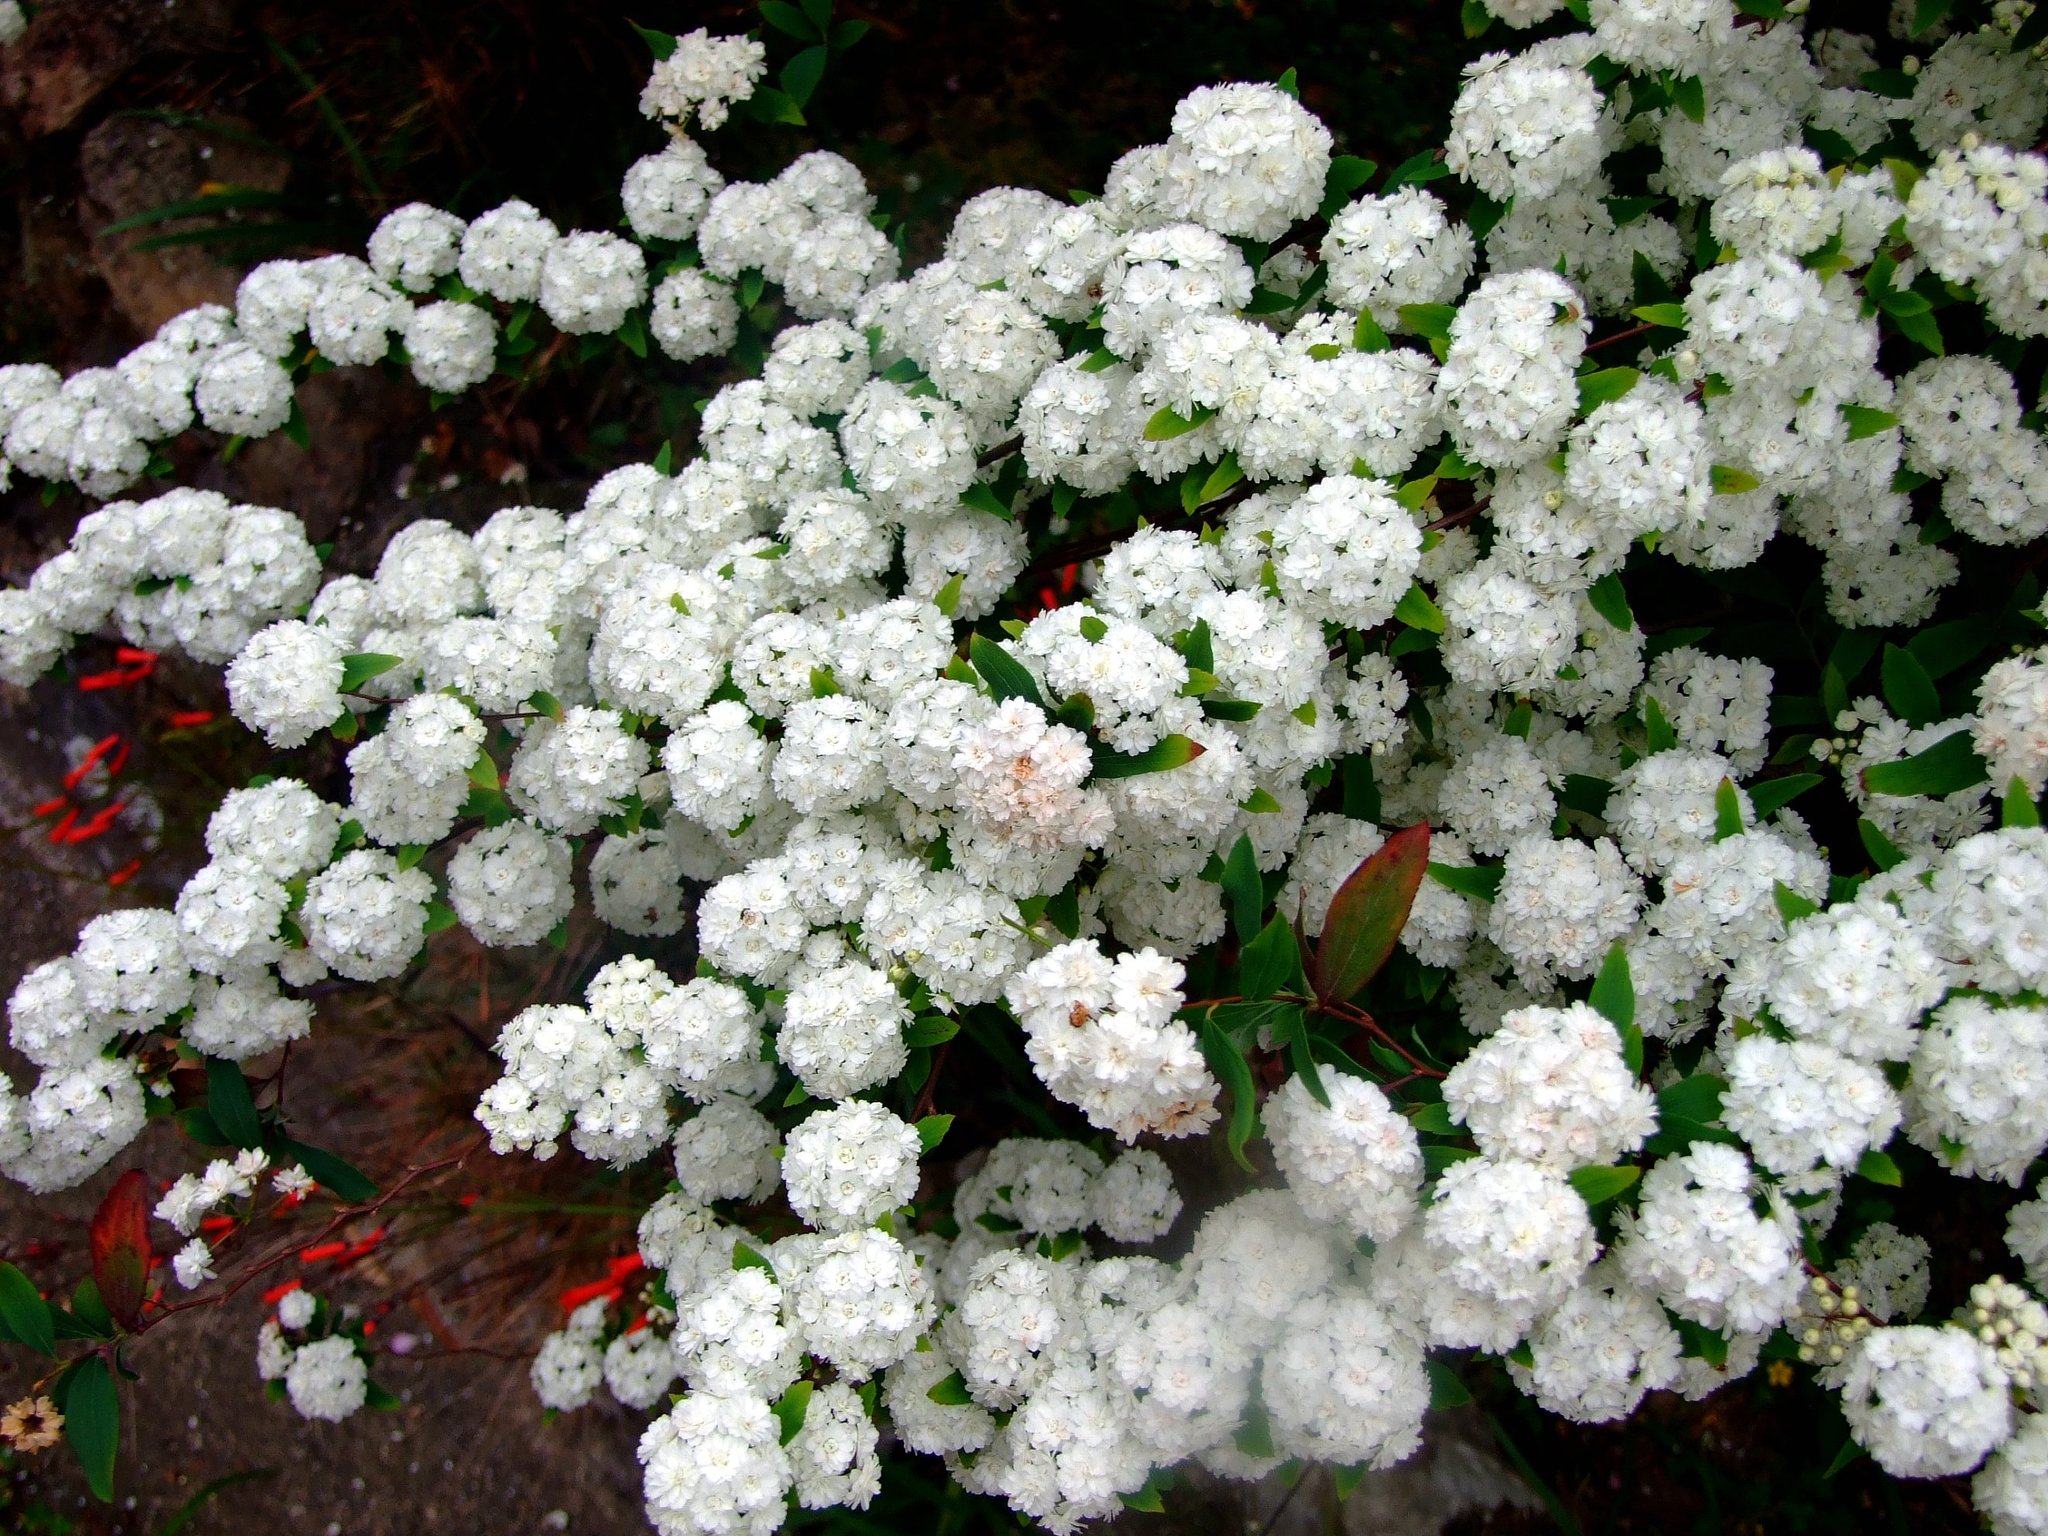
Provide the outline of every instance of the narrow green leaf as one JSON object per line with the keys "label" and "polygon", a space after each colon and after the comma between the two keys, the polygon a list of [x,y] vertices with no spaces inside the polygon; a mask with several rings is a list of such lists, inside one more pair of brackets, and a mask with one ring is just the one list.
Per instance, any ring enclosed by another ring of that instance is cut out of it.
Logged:
{"label": "narrow green leaf", "polygon": [[779,1426],[779,1443],[787,1447],[802,1429],[814,1391],[814,1384],[806,1379],[800,1379],[791,1385],[772,1407]]}
{"label": "narrow green leaf", "polygon": [[375,1198],[378,1187],[351,1164],[335,1154],[289,1138],[282,1138],[272,1144],[274,1159],[281,1164],[295,1162],[338,1199],[347,1204],[360,1204]]}
{"label": "narrow green leaf", "polygon": [[1860,1446],[1852,1436],[1846,1440],[1821,1475],[1822,1482],[1829,1480],[1852,1463],[1863,1454]]}
{"label": "narrow green leaf", "polygon": [[1865,817],[1858,820],[1857,827],[1859,837],[1872,861],[1881,872],[1888,872],[1904,861],[1905,856],[1873,822]]}
{"label": "narrow green leaf", "polygon": [[1355,350],[1367,353],[1375,353],[1386,350],[1391,344],[1389,339],[1369,309],[1361,309],[1354,328],[1353,345]]}
{"label": "narrow green leaf", "polygon": [[1491,903],[1496,898],[1504,873],[1504,865],[1455,866],[1432,862],[1428,866],[1428,874],[1440,884],[1465,896]]}
{"label": "narrow green leaf", "polygon": [[1145,440],[1154,442],[1171,440],[1196,430],[1217,414],[1213,408],[1199,407],[1189,416],[1183,416],[1169,407],[1162,407],[1149,418],[1142,434]]}
{"label": "narrow green leaf", "polygon": [[1789,775],[1762,781],[1752,786],[1749,792],[1755,816],[1760,823],[1799,795],[1824,782],[1822,775],[1807,773]]}
{"label": "narrow green leaf", "polygon": [[931,1047],[944,1043],[959,1033],[959,1023],[946,1015],[934,1013],[918,1018],[902,1035],[903,1043],[910,1048]]}
{"label": "narrow green leaf", "polygon": [[1250,942],[1245,944],[1240,953],[1240,994],[1249,1000],[1264,1000],[1283,990],[1301,992],[1305,985],[1299,941],[1290,920],[1283,914],[1276,913]]}
{"label": "narrow green leaf", "polygon": [[345,693],[359,691],[366,682],[402,664],[403,658],[382,653],[356,653],[343,656],[340,690]]}
{"label": "narrow green leaf", "polygon": [[1852,404],[1844,404],[1839,408],[1848,425],[1847,441],[1854,442],[1875,436],[1898,425],[1898,416],[1886,411]]}
{"label": "narrow green leaf", "polygon": [[1636,1002],[1627,955],[1621,942],[1617,941],[1609,948],[1588,994],[1587,1003],[1623,1033],[1633,1028]]}
{"label": "narrow green leaf", "polygon": [[824,75],[829,54],[827,48],[821,45],[805,49],[792,58],[781,72],[780,81],[783,91],[800,107],[807,105]]}
{"label": "narrow green leaf", "polygon": [[1418,1133],[1449,1136],[1458,1134],[1458,1129],[1451,1117],[1447,1106],[1440,1099],[1415,1105],[1405,1112],[1412,1126]]}
{"label": "narrow green leaf", "polygon": [[1404,329],[1430,340],[1449,341],[1450,327],[1457,314],[1455,306],[1440,304],[1411,304],[1397,307],[1397,315]]}
{"label": "narrow green leaf", "polygon": [[1861,1177],[1874,1183],[1894,1187],[1901,1187],[1903,1183],[1902,1174],[1893,1158],[1883,1151],[1873,1148],[1863,1154],[1855,1171]]}
{"label": "narrow green leaf", "polygon": [[1165,737],[1144,752],[1129,754],[1098,746],[1095,750],[1091,782],[1132,777],[1174,769],[1192,761],[1206,750],[1201,744],[1176,732]]}
{"label": "narrow green leaf", "polygon": [[1235,452],[1226,452],[1218,464],[1202,483],[1195,499],[1198,507],[1215,500],[1241,481],[1244,477]]}
{"label": "narrow green leaf", "polygon": [[930,1401],[945,1406],[968,1406],[974,1403],[961,1372],[955,1370],[928,1389],[926,1395]]}
{"label": "narrow green leaf", "polygon": [[1439,1411],[1460,1407],[1472,1401],[1472,1395],[1454,1371],[1447,1365],[1435,1359],[1426,1359],[1425,1364],[1430,1387],[1430,1407]]}
{"label": "narrow green leaf", "polygon": [[1927,749],[1900,762],[1872,765],[1861,772],[1863,787],[1875,794],[1940,797],[1986,782],[1989,770],[1975,750],[1969,729],[1955,731]]}
{"label": "narrow green leaf", "polygon": [[1261,917],[1265,903],[1264,888],[1253,845],[1248,835],[1241,834],[1232,847],[1224,863],[1222,883],[1230,908],[1233,927],[1241,944],[1248,944],[1262,931]]}
{"label": "narrow green leaf", "polygon": [[235,1146],[257,1150],[264,1145],[263,1129],[246,1081],[239,1064],[210,1057],[205,1060],[208,1091],[207,1106],[215,1122]]}
{"label": "narrow green leaf", "polygon": [[1567,1178],[1590,1209],[1614,1198],[1636,1183],[1642,1170],[1634,1164],[1586,1167],[1574,1170]]}
{"label": "narrow green leaf", "polygon": [[1043,708],[1044,702],[1036,683],[1027,669],[996,642],[981,634],[974,634],[969,641],[969,662],[987,684],[993,698],[999,703],[1011,698],[1022,698]]}
{"label": "narrow green leaf", "polygon": [[1708,1124],[1718,1119],[1727,1085],[1720,1077],[1706,1073],[1696,1073],[1668,1086],[1657,1095],[1660,1120],[1676,1119]]}
{"label": "narrow green leaf", "polygon": [[1661,705],[1654,695],[1644,694],[1642,708],[1646,734],[1647,755],[1654,755],[1659,752],[1674,749],[1677,745],[1677,736]]}
{"label": "narrow green leaf", "polygon": [[14,1340],[47,1357],[54,1357],[55,1329],[51,1308],[23,1272],[11,1263],[0,1261],[0,1323]]}
{"label": "narrow green leaf", "polygon": [[1687,326],[1687,316],[1683,305],[1675,302],[1665,302],[1638,306],[1629,311],[1634,318],[1655,326],[1683,329]]}
{"label": "narrow green leaf", "polygon": [[732,1255],[732,1267],[735,1271],[753,1268],[761,1269],[769,1274],[772,1279],[775,1275],[773,1264],[766,1256],[743,1240],[735,1240]]}
{"label": "narrow green leaf", "polygon": [[1715,795],[1716,826],[1715,833],[1716,842],[1743,834],[1745,829],[1742,817],[1740,795],[1731,779],[1724,777],[1717,787]]}
{"label": "narrow green leaf", "polygon": [[1382,195],[1389,194],[1403,186],[1424,184],[1452,174],[1449,167],[1441,160],[1442,150],[1425,150],[1399,165],[1391,172],[1382,187]]}
{"label": "narrow green leaf", "polygon": [[460,918],[452,907],[437,900],[429,902],[423,925],[423,934],[430,936],[455,926]]}
{"label": "narrow green leaf", "polygon": [[1630,367],[1614,367],[1583,375],[1578,379],[1580,416],[1588,415],[1602,405],[1625,397],[1635,386],[1641,377],[1640,370]]}
{"label": "narrow green leaf", "polygon": [[1715,465],[1710,469],[1710,481],[1713,494],[1726,495],[1741,494],[1759,489],[1761,482],[1756,476],[1745,470],[1731,466]]}
{"label": "narrow green leaf", "polygon": [[1443,634],[1447,625],[1443,614],[1419,582],[1414,582],[1396,605],[1395,618],[1408,627],[1434,634]]}
{"label": "narrow green leaf", "polygon": [[1780,880],[1774,883],[1774,901],[1782,919],[1787,926],[1822,910],[1820,904],[1803,896]]}
{"label": "narrow green leaf", "polygon": [[1891,711],[1910,726],[1921,727],[1941,718],[1941,706],[1935,683],[1919,660],[1906,649],[1887,643],[1884,647],[1881,672],[1884,697]]}
{"label": "narrow green leaf", "polygon": [[671,34],[633,24],[634,29],[648,46],[653,57],[658,61],[665,61],[673,54],[677,45],[677,38]]}
{"label": "narrow green leaf", "polygon": [[1609,572],[1597,580],[1587,592],[1588,600],[1599,615],[1618,631],[1628,631],[1634,627],[1634,619],[1619,572]]}
{"label": "narrow green leaf", "polygon": [[1704,121],[1706,106],[1703,82],[1697,75],[1673,79],[1671,86],[1671,95],[1674,105],[1689,119],[1696,124]]}
{"label": "narrow green leaf", "polygon": [[103,1357],[92,1355],[80,1360],[70,1378],[64,1404],[66,1436],[82,1464],[91,1493],[102,1502],[111,1502],[114,1465],[118,1441],[119,1405],[117,1389]]}
{"label": "narrow green leaf", "polygon": [[2016,775],[2010,780],[2002,800],[2001,811],[2001,824],[2005,829],[2039,827],[2042,821],[2037,804],[2021,778]]}
{"label": "narrow green leaf", "polygon": [[1370,181],[1377,168],[1373,161],[1353,155],[1337,155],[1331,160],[1318,217],[1326,220],[1332,217],[1351,201],[1353,195]]}
{"label": "narrow green leaf", "polygon": [[1384,965],[1404,927],[1428,863],[1429,829],[1426,822],[1397,830],[1344,881],[1330,901],[1314,958],[1313,974],[1316,996],[1326,1001],[1346,1001],[1357,995]]}
{"label": "narrow green leaf", "polygon": [[922,1154],[929,1154],[941,1143],[954,1121],[955,1116],[948,1114],[932,1114],[915,1122]]}
{"label": "narrow green leaf", "polygon": [[1225,1141],[1232,1158],[1246,1172],[1256,1171],[1243,1150],[1256,1129],[1257,1099],[1253,1076],[1242,1051],[1210,1014],[1204,1014],[1197,1032],[1205,1060],[1230,1095],[1231,1103]]}

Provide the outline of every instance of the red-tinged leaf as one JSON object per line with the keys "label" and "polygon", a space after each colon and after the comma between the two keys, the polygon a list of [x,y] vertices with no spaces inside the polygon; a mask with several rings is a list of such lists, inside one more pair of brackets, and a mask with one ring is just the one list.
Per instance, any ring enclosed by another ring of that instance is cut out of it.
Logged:
{"label": "red-tinged leaf", "polygon": [[147,1224],[150,1188],[149,1180],[141,1170],[130,1170],[114,1183],[93,1216],[90,1229],[92,1274],[109,1314],[124,1327],[132,1329],[141,1312],[151,1252]]}
{"label": "red-tinged leaf", "polygon": [[1396,831],[1345,880],[1329,903],[1315,957],[1313,981],[1317,997],[1325,1002],[1346,1001],[1355,996],[1384,966],[1402,930],[1428,866],[1429,828],[1425,822]]}

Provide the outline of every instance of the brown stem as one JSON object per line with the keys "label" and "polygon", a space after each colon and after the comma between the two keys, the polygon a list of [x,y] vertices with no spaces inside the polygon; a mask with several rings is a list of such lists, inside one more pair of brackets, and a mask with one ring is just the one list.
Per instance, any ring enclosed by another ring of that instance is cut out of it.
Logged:
{"label": "brown stem", "polygon": [[1022,436],[1018,435],[994,445],[979,456],[976,461],[978,468],[986,468],[1021,450],[1024,440]]}
{"label": "brown stem", "polygon": [[1423,525],[1423,531],[1433,531],[1458,526],[1470,520],[1490,505],[1491,496],[1477,498],[1467,506]]}
{"label": "brown stem", "polygon": [[913,1109],[912,1121],[916,1122],[931,1113],[938,1081],[952,1043],[950,1039],[938,1045],[925,1084]]}
{"label": "brown stem", "polygon": [[1584,350],[1589,353],[1644,334],[1659,327],[1649,323],[1645,323],[1616,333],[1588,344]]}

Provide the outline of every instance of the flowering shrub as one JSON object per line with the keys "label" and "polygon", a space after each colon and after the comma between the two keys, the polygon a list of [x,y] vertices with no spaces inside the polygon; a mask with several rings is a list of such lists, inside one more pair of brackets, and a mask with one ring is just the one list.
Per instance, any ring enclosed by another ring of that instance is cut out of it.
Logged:
{"label": "flowering shrub", "polygon": [[[2048,321],[2048,162],[2027,150],[2048,115],[2038,12],[2006,3],[1909,70],[1762,0],[1499,1],[1498,21],[1557,33],[1470,69],[1441,150],[1379,176],[1277,84],[1204,86],[1085,199],[998,188],[965,205],[938,260],[910,274],[846,159],[806,153],[767,183],[726,182],[695,139],[744,105],[798,120],[808,63],[769,87],[755,39],[660,36],[642,108],[670,134],[623,182],[627,234],[564,231],[521,202],[467,221],[418,204],[391,213],[356,257],[260,265],[227,309],[189,311],[110,370],[0,369],[0,442],[13,469],[113,498],[151,469],[151,443],[195,424],[246,437],[295,427],[294,384],[317,366],[403,366],[441,395],[469,390],[546,328],[695,362],[772,331],[761,367],[705,404],[698,457],[612,472],[574,515],[515,506],[470,535],[432,519],[401,529],[372,577],[329,576],[292,515],[188,489],[104,505],[0,612],[0,676],[28,684],[90,633],[224,667],[234,715],[282,754],[329,734],[349,744],[345,791],[281,772],[225,796],[176,908],[103,915],[13,994],[12,1039],[43,1075],[0,1103],[0,1167],[36,1191],[87,1179],[137,1134],[179,1062],[204,1058],[208,1099],[186,1125],[232,1151],[161,1195],[178,1285],[209,1283],[208,1212],[330,1196],[341,1219],[385,1197],[258,1101],[240,1067],[308,1033],[313,985],[399,977],[446,926],[508,948],[559,934],[579,902],[624,936],[695,935],[694,977],[628,955],[506,1025],[475,1118],[500,1156],[675,1163],[628,1256],[539,1349],[531,1384],[552,1410],[610,1395],[653,1416],[640,1444],[649,1519],[664,1533],[775,1529],[790,1507],[866,1506],[878,1489],[880,1431],[1053,1530],[1156,1499],[1177,1462],[1250,1478],[1294,1460],[1362,1470],[1405,1459],[1471,1351],[1492,1355],[1543,1409],[1589,1423],[1799,1361],[1840,1398],[1856,1444],[1901,1478],[1973,1473],[1976,1506],[1999,1532],[2048,1531],[2043,1377],[2048,1275],[2048,1205],[2017,1197],[2047,1147],[2047,674],[2037,580],[1995,555],[2048,534],[2048,453],[2032,403]],[[115,1394],[101,1347],[163,1310],[136,1174],[95,1223],[95,1292],[57,1311],[0,1268],[0,1316],[18,1342],[95,1341],[20,1418],[22,1445],[62,1414],[104,1488]],[[1931,1316],[1927,1239],[1845,1213],[1845,1191],[1913,1179],[2010,1187],[2009,1264],[1985,1257],[1960,1315]],[[258,1339],[258,1367],[307,1418],[341,1419],[377,1396],[361,1323],[296,1289]],[[959,1147],[941,1105],[968,1057],[1016,1067],[1041,1135]],[[1154,1143],[1205,1136],[1247,1175],[1237,1196],[1193,1214]],[[1701,627],[1675,594],[1765,592],[1773,625]]]}

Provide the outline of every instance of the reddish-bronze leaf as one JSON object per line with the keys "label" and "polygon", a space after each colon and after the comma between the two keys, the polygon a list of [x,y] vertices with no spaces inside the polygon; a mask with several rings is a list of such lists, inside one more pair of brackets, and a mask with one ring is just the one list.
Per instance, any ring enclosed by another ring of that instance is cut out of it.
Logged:
{"label": "reddish-bronze leaf", "polygon": [[1313,981],[1317,997],[1325,1003],[1347,1001],[1363,989],[1385,964],[1402,930],[1428,865],[1429,827],[1424,822],[1394,832],[1381,847],[1358,866],[1339,888],[1329,904],[1315,955]]}
{"label": "reddish-bronze leaf", "polygon": [[110,1315],[124,1327],[133,1327],[141,1312],[151,1252],[147,1226],[150,1185],[145,1173],[132,1169],[117,1180],[100,1205],[91,1222],[90,1239],[93,1276]]}

